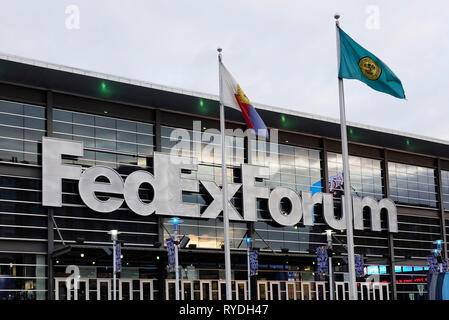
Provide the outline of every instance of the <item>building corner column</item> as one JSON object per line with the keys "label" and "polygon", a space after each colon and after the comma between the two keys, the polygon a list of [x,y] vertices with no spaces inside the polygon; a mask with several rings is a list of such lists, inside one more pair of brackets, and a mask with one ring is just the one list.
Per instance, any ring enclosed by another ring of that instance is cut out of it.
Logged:
{"label": "building corner column", "polygon": [[[397,300],[397,293],[396,278],[395,265],[394,240],[393,233],[388,232],[388,240],[389,254],[390,280],[391,280],[393,300]],[[387,198],[391,197],[390,196],[389,174],[388,167],[388,150],[384,149],[383,152],[383,167],[384,193]]]}
{"label": "building corner column", "polygon": [[[54,250],[54,224],[53,220],[54,212],[54,208],[47,207],[47,269],[47,296],[48,300],[54,300],[54,271],[52,255]],[[46,91],[46,136],[53,137],[53,95],[52,91]]]}

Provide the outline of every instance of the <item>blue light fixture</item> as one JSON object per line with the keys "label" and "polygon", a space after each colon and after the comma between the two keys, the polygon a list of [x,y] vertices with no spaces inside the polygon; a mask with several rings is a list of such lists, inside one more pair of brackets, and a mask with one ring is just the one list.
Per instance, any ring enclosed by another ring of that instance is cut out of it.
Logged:
{"label": "blue light fixture", "polygon": [[181,222],[180,218],[176,217],[172,217],[174,218],[171,218],[173,225],[173,229],[176,231],[180,230],[179,229],[179,225],[182,221]]}
{"label": "blue light fixture", "polygon": [[246,237],[245,239],[248,246],[250,246],[252,239],[250,237]]}

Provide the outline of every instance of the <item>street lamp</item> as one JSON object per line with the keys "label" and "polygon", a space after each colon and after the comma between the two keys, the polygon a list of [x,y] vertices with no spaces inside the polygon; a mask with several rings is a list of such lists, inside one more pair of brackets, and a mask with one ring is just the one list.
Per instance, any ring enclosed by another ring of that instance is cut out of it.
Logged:
{"label": "street lamp", "polygon": [[247,274],[248,280],[248,300],[251,300],[251,286],[250,277],[251,273],[250,266],[250,251],[252,238],[248,237],[244,240],[246,240],[247,246],[247,268],[248,276]]}
{"label": "street lamp", "polygon": [[333,273],[332,258],[333,254],[332,249],[332,236],[335,232],[334,233],[331,229],[327,229],[324,234],[326,234],[327,238],[328,249],[327,250],[328,258],[329,278],[329,284],[330,300],[333,300],[333,294],[334,296],[333,287]]}
{"label": "street lamp", "polygon": [[180,218],[176,217],[172,217],[174,218],[171,218],[173,225],[173,230],[174,230],[172,238],[173,239],[175,255],[175,298],[176,300],[180,300],[180,296],[179,294],[180,290],[179,281],[179,270],[178,249],[178,240],[179,224],[183,222]]}
{"label": "street lamp", "polygon": [[116,275],[117,271],[116,260],[116,247],[118,238],[118,234],[120,234],[120,231],[119,233],[118,230],[113,229],[115,230],[111,230],[107,233],[111,235],[111,239],[113,243],[113,300],[116,300]]}
{"label": "street lamp", "polygon": [[437,240],[433,242],[434,245],[435,243],[437,248],[433,250],[433,252],[437,260],[439,267],[439,271],[442,272],[443,272],[443,268],[442,263],[443,262],[441,253],[442,251],[442,247],[443,241],[441,240]]}

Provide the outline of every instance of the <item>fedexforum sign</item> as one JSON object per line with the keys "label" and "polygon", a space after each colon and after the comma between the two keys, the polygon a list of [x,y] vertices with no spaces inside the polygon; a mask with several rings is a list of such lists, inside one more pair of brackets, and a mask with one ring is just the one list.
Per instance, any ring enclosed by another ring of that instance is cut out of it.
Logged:
{"label": "fedexforum sign", "polygon": [[[94,211],[106,213],[116,211],[125,201],[130,210],[141,216],[148,216],[152,214],[198,218],[217,218],[222,210],[223,202],[221,188],[213,181],[188,179],[181,177],[181,170],[197,171],[197,161],[193,158],[181,157],[155,152],[153,157],[154,173],[143,170],[137,170],[128,175],[124,181],[116,170],[103,166],[92,166],[83,171],[80,165],[62,164],[62,155],[83,157],[83,142],[43,137],[42,146],[42,202],[44,206],[62,207],[62,179],[78,180],[79,191],[82,201]],[[316,204],[322,205],[325,222],[332,228],[342,230],[346,229],[344,213],[338,219],[334,213],[333,195],[319,192],[314,194],[303,191],[299,194],[287,187],[277,187],[271,190],[267,187],[256,185],[256,179],[269,179],[269,171],[267,167],[245,164],[241,164],[241,183],[229,183],[227,204],[230,221],[257,221],[257,199],[268,199],[268,209],[273,220],[282,226],[293,226],[301,223],[306,226],[314,226],[313,211]],[[385,208],[388,218],[388,228],[390,232],[397,232],[397,211],[394,202],[389,199],[377,200],[371,197],[353,197],[354,229],[363,231],[363,209],[369,208],[371,219],[371,231],[381,231],[381,211]],[[182,202],[182,192],[199,192],[199,182],[203,185],[213,200],[201,214],[199,204]],[[154,196],[150,203],[142,201],[139,196],[139,189],[143,183],[151,185],[154,191]],[[243,217],[229,201],[240,188],[242,189],[243,203]],[[287,198],[291,208],[288,213],[281,211],[281,202]],[[111,196],[104,200],[100,200],[94,193],[106,193]],[[102,182],[97,180],[102,176]]]}

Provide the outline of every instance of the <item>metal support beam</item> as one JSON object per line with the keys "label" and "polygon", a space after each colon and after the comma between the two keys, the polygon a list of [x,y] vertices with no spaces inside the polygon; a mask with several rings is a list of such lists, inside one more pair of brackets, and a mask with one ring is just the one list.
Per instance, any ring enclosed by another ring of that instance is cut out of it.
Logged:
{"label": "metal support beam", "polygon": [[[389,258],[390,273],[390,277],[392,288],[392,292],[393,300],[397,300],[397,293],[396,280],[395,265],[394,242],[393,233],[388,232],[388,243],[390,259]],[[385,148],[383,151],[383,162],[382,160],[383,169],[384,193],[387,198],[391,197],[390,196],[389,174],[388,167],[388,152]]]}
{"label": "metal support beam", "polygon": [[[154,128],[154,147],[155,145],[154,151],[161,152],[162,148],[161,123],[161,109],[155,109],[154,112],[155,121]],[[165,281],[166,275],[165,270],[165,266],[160,260],[155,264],[157,265],[158,283],[159,300],[165,300]],[[157,215],[158,231],[158,241],[163,248],[165,242],[164,235],[163,220],[164,219]]]}
{"label": "metal support beam", "polygon": [[329,193],[329,185],[328,180],[329,182],[328,163],[328,155],[327,140],[323,138],[322,141],[322,154],[323,172],[323,185],[322,185],[324,193]]}
{"label": "metal support beam", "polygon": [[[47,210],[47,268],[47,293],[48,300],[54,300],[54,272],[52,254],[54,250],[54,208],[48,207]],[[47,91],[46,98],[46,136],[53,136],[53,95],[51,91]]]}
{"label": "metal support beam", "polygon": [[441,160],[442,159],[438,158],[436,159],[437,165],[437,172],[436,174],[438,190],[439,209],[440,217],[441,235],[443,242],[443,254],[444,258],[448,258],[447,246],[446,229],[445,216],[444,201],[441,174]]}

